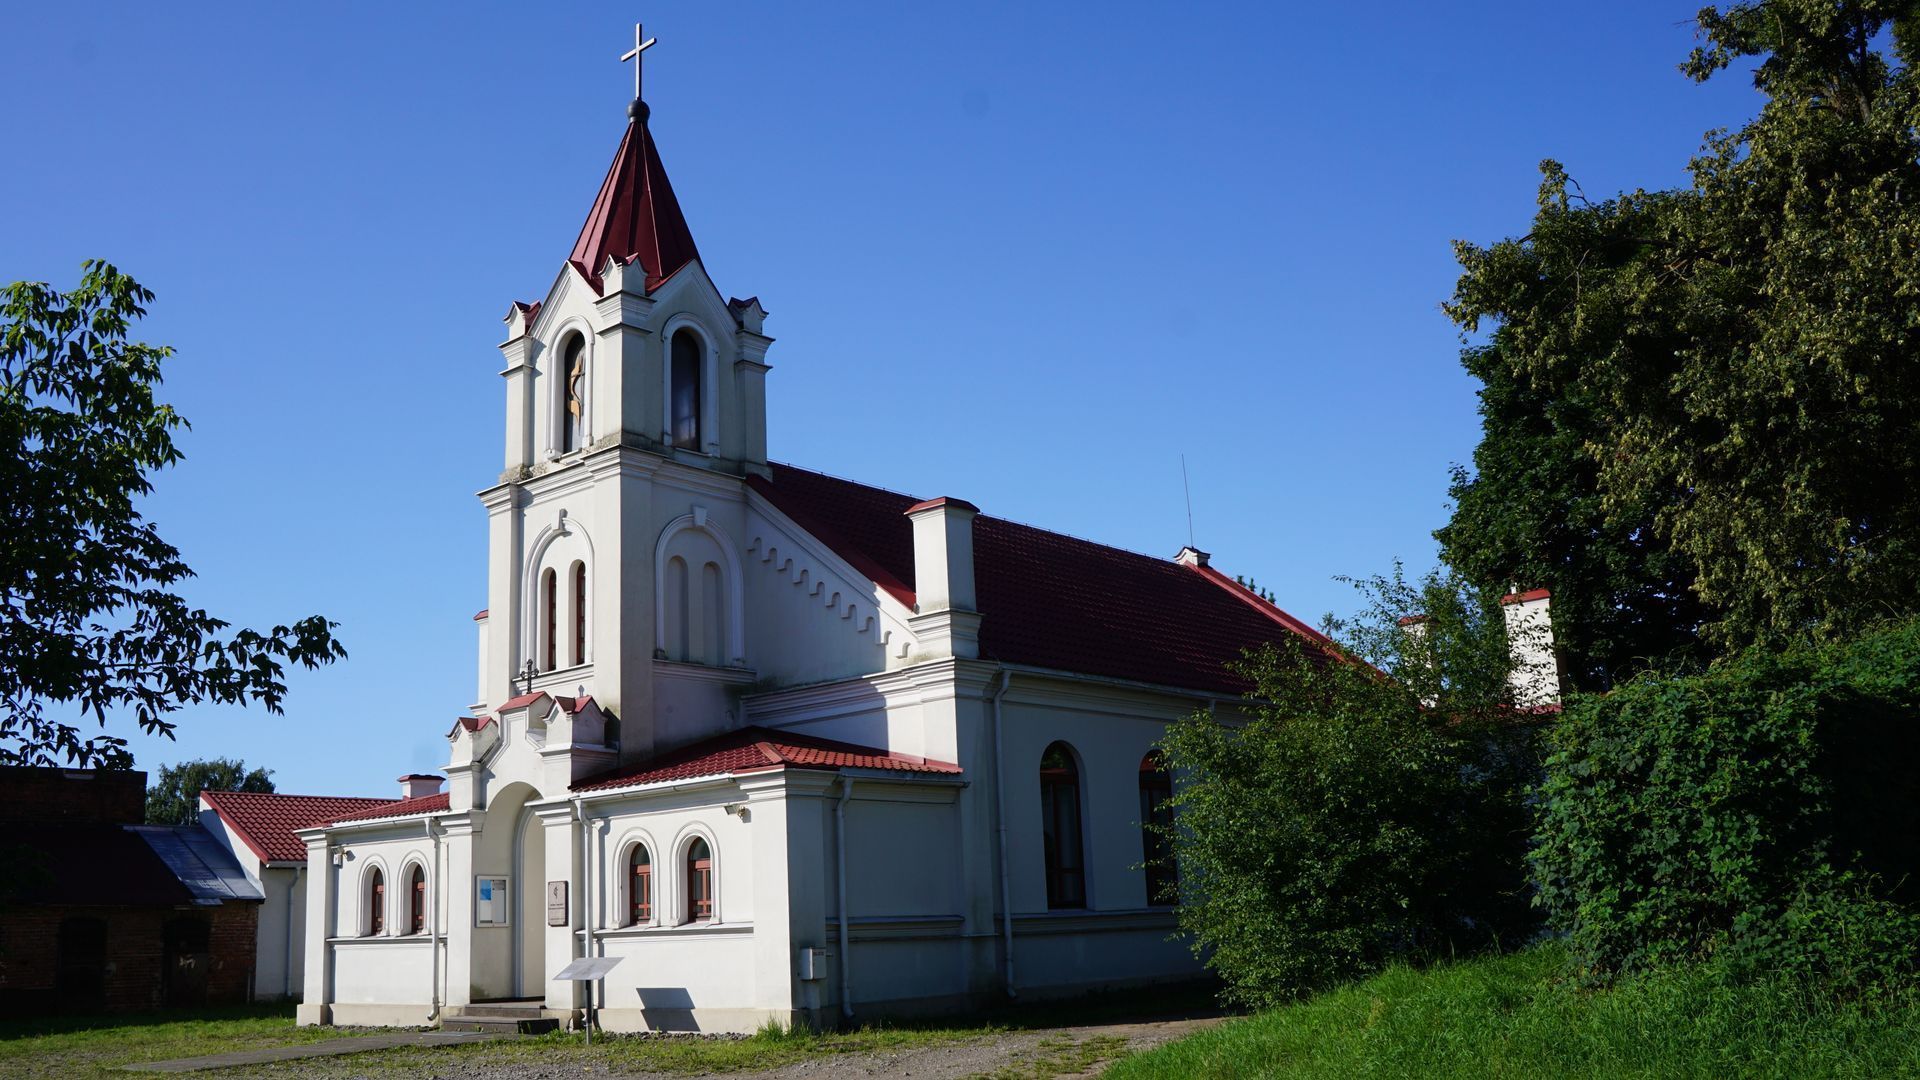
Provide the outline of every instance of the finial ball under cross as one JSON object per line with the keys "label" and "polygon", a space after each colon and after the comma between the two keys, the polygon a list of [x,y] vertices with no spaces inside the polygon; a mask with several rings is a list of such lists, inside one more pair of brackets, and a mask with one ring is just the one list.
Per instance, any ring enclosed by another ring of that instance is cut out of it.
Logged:
{"label": "finial ball under cross", "polygon": [[657,38],[643,38],[642,25],[636,22],[634,30],[634,47],[620,57],[621,62],[634,61],[634,100],[637,105],[642,99],[642,53],[657,43]]}

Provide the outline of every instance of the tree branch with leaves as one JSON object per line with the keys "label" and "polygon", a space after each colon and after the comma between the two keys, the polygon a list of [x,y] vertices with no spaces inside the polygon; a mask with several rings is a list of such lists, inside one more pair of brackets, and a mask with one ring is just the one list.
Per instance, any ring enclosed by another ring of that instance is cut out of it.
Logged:
{"label": "tree branch with leaves", "polygon": [[[172,737],[174,712],[191,703],[261,704],[271,713],[282,711],[287,663],[311,669],[347,656],[333,634],[336,624],[317,614],[263,631],[239,629],[190,604],[175,591],[193,572],[135,505],[152,491],[151,473],[181,460],[173,437],[187,422],[155,396],[170,349],[127,340],[130,329],[154,298],[151,292],[109,264],[90,260],[76,289],[63,294],[45,283],[15,282],[0,292],[0,440],[10,451],[0,462],[0,525],[0,763],[131,767],[126,738],[105,730],[110,720],[128,715],[141,731]],[[89,718],[103,731],[89,735],[80,724]]]}

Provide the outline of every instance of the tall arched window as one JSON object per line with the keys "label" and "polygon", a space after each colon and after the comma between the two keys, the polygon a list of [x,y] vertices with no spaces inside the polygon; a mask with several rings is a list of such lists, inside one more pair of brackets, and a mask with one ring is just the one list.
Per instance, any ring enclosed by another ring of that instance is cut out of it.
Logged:
{"label": "tall arched window", "polygon": [[586,592],[586,568],[583,562],[575,561],[570,568],[573,630],[570,662],[575,665],[585,664],[586,660],[587,615]]}
{"label": "tall arched window", "polygon": [[711,850],[704,839],[696,838],[688,848],[686,860],[687,867],[688,919],[693,922],[702,922],[711,920],[713,916],[713,880]]}
{"label": "tall arched window", "polygon": [[671,435],[673,447],[702,450],[701,414],[702,398],[701,374],[704,348],[700,338],[690,330],[682,329],[674,334],[671,344],[671,358],[670,375]]}
{"label": "tall arched window", "polygon": [[1158,751],[1143,756],[1139,769],[1140,820],[1142,826],[1143,854],[1147,899],[1149,905],[1172,905],[1178,900],[1178,878],[1171,840],[1165,830],[1170,829],[1173,821],[1172,801],[1173,793],[1172,779]]}
{"label": "tall arched window", "polygon": [[638,926],[652,921],[653,888],[650,852],[644,844],[635,844],[629,859],[629,924]]}
{"label": "tall arched window", "polygon": [[557,645],[559,624],[558,617],[558,594],[556,573],[551,567],[542,572],[540,589],[544,615],[544,632],[542,644],[542,670],[551,671],[556,669],[558,652]]}
{"label": "tall arched window", "polygon": [[586,379],[586,344],[583,335],[572,333],[564,342],[561,355],[560,372],[562,378],[561,433],[559,448],[563,453],[581,448],[585,443],[584,434]]}
{"label": "tall arched window", "polygon": [[417,935],[425,933],[427,929],[427,886],[424,868],[416,863],[411,868],[408,885],[409,908],[408,933]]}
{"label": "tall arched window", "polygon": [[385,899],[384,877],[379,867],[373,867],[368,874],[367,897],[368,910],[367,931],[371,937],[384,933]]}
{"label": "tall arched window", "polygon": [[1062,741],[1047,746],[1041,760],[1040,787],[1048,904],[1051,909],[1085,907],[1085,871],[1077,764],[1070,748]]}

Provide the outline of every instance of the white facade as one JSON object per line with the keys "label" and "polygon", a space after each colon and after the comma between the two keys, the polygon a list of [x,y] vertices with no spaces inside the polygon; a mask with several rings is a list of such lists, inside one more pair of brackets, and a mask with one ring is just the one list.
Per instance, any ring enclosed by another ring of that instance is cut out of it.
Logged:
{"label": "white facade", "polygon": [[[821,1024],[877,1012],[965,1007],[1013,993],[1024,997],[1197,976],[1199,963],[1174,941],[1172,909],[1147,903],[1139,768],[1166,724],[1222,696],[981,660],[971,506],[948,499],[911,510],[916,594],[911,604],[780,511],[751,481],[768,475],[765,410],[768,339],[758,301],[725,301],[696,260],[649,281],[644,265],[610,259],[600,289],[569,264],[539,306],[515,306],[508,319],[504,472],[481,496],[489,528],[488,607],[479,617],[475,717],[451,730],[446,804],[396,803],[387,816],[302,830],[309,855],[296,884],[261,878],[305,924],[301,1023],[425,1024],[484,999],[534,999],[568,1017],[587,1002],[582,986],[552,976],[580,955],[622,957],[610,978],[592,986],[598,1021],[613,1030],[753,1031],[765,1022]],[[786,764],[575,788],[751,726],[958,766],[949,771]],[[1051,743],[1065,742],[1077,769],[1084,903],[1051,906],[1042,834],[1041,755]],[[645,920],[632,920],[630,865],[636,844],[648,852],[654,903]],[[691,852],[710,853],[711,913],[693,910]],[[424,874],[426,925],[414,927],[408,884],[416,865]],[[284,979],[263,943],[261,986]],[[385,908],[377,924],[368,908],[377,869]],[[675,385],[676,372],[698,371],[698,394]]]}

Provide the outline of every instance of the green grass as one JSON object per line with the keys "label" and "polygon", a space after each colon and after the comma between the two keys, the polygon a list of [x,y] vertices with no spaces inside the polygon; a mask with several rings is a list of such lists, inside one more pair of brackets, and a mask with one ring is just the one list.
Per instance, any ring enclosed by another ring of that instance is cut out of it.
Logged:
{"label": "green grass", "polygon": [[1897,1004],[1865,1008],[1812,1000],[1784,986],[1727,987],[1703,970],[1675,970],[1602,990],[1583,990],[1561,979],[1567,960],[1559,946],[1543,946],[1520,953],[1417,970],[1400,968],[1304,1002],[1251,1016],[1126,1059],[1107,1073],[1108,1080],[1220,1077],[1513,1077],[1779,1078],[1920,1076],[1920,990]]}
{"label": "green grass", "polygon": [[295,1027],[293,1004],[204,1009],[187,1019],[168,1013],[0,1020],[0,1076],[42,1078],[129,1076],[118,1068],[128,1064],[249,1049],[284,1046],[371,1032]]}
{"label": "green grass", "polygon": [[[752,1071],[854,1053],[882,1055],[929,1047],[995,1040],[1017,1031],[1091,1025],[1207,1008],[1212,998],[1210,987],[1187,987],[1100,995],[1044,1005],[1021,1004],[974,1016],[867,1026],[843,1032],[765,1030],[749,1037],[597,1035],[590,1050],[578,1034],[558,1033],[547,1036],[428,1048],[405,1047],[299,1062],[302,1077],[397,1077],[473,1075],[495,1066],[534,1065],[555,1075],[642,1072],[682,1074]],[[119,1066],[373,1033],[367,1029],[295,1028],[291,1005],[167,1014],[0,1021],[0,1077],[128,1079]],[[995,1074],[996,1080],[1024,1080],[1083,1072],[1124,1053],[1124,1040],[1097,1034],[1051,1034]],[[206,1075],[226,1080],[286,1074],[284,1065],[228,1069]]]}

